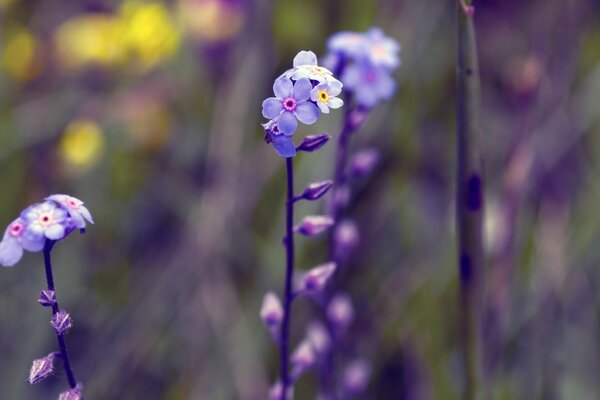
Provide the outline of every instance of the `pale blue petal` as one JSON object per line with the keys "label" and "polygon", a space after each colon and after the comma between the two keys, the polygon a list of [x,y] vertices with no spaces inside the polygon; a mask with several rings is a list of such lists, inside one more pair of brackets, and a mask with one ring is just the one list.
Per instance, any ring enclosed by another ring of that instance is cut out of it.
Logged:
{"label": "pale blue petal", "polygon": [[31,229],[34,228],[32,225],[29,226],[19,239],[22,247],[26,250],[32,252],[37,252],[42,250],[46,239],[43,234],[43,230],[39,224],[35,224],[40,228],[38,229]]}
{"label": "pale blue petal", "polygon": [[296,151],[295,146],[292,140],[286,136],[281,135],[277,136],[274,136],[272,143],[274,148],[278,154],[282,157],[292,157],[296,155]]}
{"label": "pale blue petal", "polygon": [[305,100],[309,99],[312,88],[312,84],[308,78],[303,78],[299,80],[294,84],[293,92],[293,96],[296,100],[300,101],[301,100]]}
{"label": "pale blue petal", "polygon": [[361,85],[357,88],[356,93],[356,99],[359,104],[368,108],[371,108],[377,104],[379,97],[374,90],[372,86]]}
{"label": "pale blue petal", "polygon": [[317,105],[321,111],[322,112],[325,114],[327,114],[330,112],[327,103],[320,101],[319,102],[318,100]]}
{"label": "pale blue petal", "polygon": [[312,102],[303,102],[305,103],[298,104],[294,112],[299,121],[300,121],[307,125],[310,125],[316,122],[320,115],[319,110]]}
{"label": "pale blue petal", "polygon": [[282,101],[274,97],[272,97],[264,100],[262,104],[262,114],[265,118],[270,119],[277,118],[283,109]]}
{"label": "pale blue petal", "polygon": [[291,80],[285,77],[281,77],[276,79],[273,85],[273,89],[274,93],[277,98],[284,99],[291,96],[293,85]]}
{"label": "pale blue petal", "polygon": [[55,240],[59,240],[64,238],[65,234],[65,229],[63,225],[59,224],[53,224],[53,225],[46,229],[45,231],[45,235],[48,239]]}
{"label": "pale blue petal", "polygon": [[86,224],[84,220],[82,215],[79,213],[74,211],[70,213],[73,224],[79,229],[85,228]]}
{"label": "pale blue petal", "polygon": [[342,76],[342,81],[347,88],[351,89],[355,89],[360,85],[362,77],[362,71],[360,67],[356,65],[349,65],[345,70]]}
{"label": "pale blue petal", "polygon": [[16,264],[21,258],[23,253],[23,249],[17,240],[13,238],[9,238],[0,242],[0,265],[6,267],[10,267]]}
{"label": "pale blue petal", "polygon": [[318,98],[318,92],[320,91],[319,86],[322,86],[320,85],[317,86],[311,90],[310,94],[310,98],[311,100],[316,102]]}
{"label": "pale blue petal", "polygon": [[94,224],[94,222],[90,212],[89,211],[85,206],[80,206],[80,212],[83,217],[89,222],[92,224]]}
{"label": "pale blue petal", "polygon": [[336,96],[340,94],[342,90],[343,85],[340,81],[336,80],[328,83],[329,87],[329,91],[328,92],[330,96]]}
{"label": "pale blue petal", "polygon": [[344,102],[340,98],[336,97],[330,97],[328,100],[327,105],[332,108],[335,109],[337,109],[343,106]]}
{"label": "pale blue petal", "polygon": [[310,51],[300,51],[294,58],[293,62],[293,66],[296,67],[303,65],[317,65],[317,58],[314,52]]}
{"label": "pale blue petal", "polygon": [[292,135],[296,131],[297,127],[297,122],[296,118],[292,112],[286,112],[288,111],[282,113],[278,119],[278,125],[279,131],[285,135]]}

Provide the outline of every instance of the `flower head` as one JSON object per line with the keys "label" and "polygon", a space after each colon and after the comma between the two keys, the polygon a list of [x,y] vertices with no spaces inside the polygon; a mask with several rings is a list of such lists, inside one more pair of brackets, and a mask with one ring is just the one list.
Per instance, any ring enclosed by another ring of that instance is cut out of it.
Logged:
{"label": "flower head", "polygon": [[39,251],[43,245],[43,240],[40,240],[27,234],[27,226],[25,221],[21,218],[17,218],[6,229],[2,240],[0,243],[0,264],[7,267],[12,266],[18,262],[22,256],[24,247],[26,246],[34,251]]}
{"label": "flower head", "polygon": [[264,117],[272,120],[277,121],[278,130],[286,136],[292,135],[297,130],[297,120],[309,125],[317,121],[319,114],[319,110],[313,103],[309,101],[312,84],[308,78],[302,78],[295,82],[285,77],[280,77],[275,82],[273,88],[275,96],[264,100],[262,106],[263,108],[262,113]]}
{"label": "flower head", "polygon": [[395,83],[387,69],[376,66],[368,62],[361,62],[352,64],[346,67],[342,75],[342,80],[347,88],[354,93],[358,104],[367,108],[373,108],[381,99],[388,99],[393,96],[395,89]]}
{"label": "flower head", "polygon": [[301,51],[294,57],[293,64],[293,68],[285,72],[281,77],[287,77],[294,80],[298,80],[303,78],[307,78],[320,83],[325,82],[339,82],[333,75],[333,74],[329,69],[319,65],[315,53],[311,51]]}
{"label": "flower head", "polygon": [[53,202],[48,201],[33,205],[24,210],[21,214],[21,218],[27,222],[27,231],[36,236],[42,236],[51,240],[60,240],[67,236],[74,228],[70,219],[67,211]]}
{"label": "flower head", "polygon": [[86,220],[92,224],[94,223],[91,215],[88,209],[83,205],[83,201],[71,196],[63,194],[55,194],[45,198],[46,201],[53,201],[67,210],[75,226],[79,229],[84,229],[86,225]]}
{"label": "flower head", "polygon": [[316,102],[317,106],[319,107],[320,111],[326,114],[329,113],[329,108],[337,109],[343,106],[343,100],[335,96],[340,94],[342,90],[342,84],[338,81],[331,82],[321,83],[312,89],[310,93],[312,101]]}

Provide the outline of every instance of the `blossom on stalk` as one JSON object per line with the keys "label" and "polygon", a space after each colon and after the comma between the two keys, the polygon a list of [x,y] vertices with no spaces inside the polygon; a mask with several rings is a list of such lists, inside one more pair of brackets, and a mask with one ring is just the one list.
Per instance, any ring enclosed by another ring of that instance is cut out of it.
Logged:
{"label": "blossom on stalk", "polygon": [[335,271],[337,267],[336,262],[330,262],[325,264],[320,265],[310,270],[303,275],[300,280],[298,286],[298,292],[307,292],[312,293],[321,291],[325,286]]}
{"label": "blossom on stalk", "polygon": [[71,196],[63,194],[55,194],[45,198],[45,200],[50,201],[54,201],[68,211],[69,214],[72,219],[75,226],[79,229],[84,229],[86,225],[86,220],[92,224],[94,223],[91,215],[88,209],[83,205],[83,201]]}
{"label": "blossom on stalk", "polygon": [[6,267],[12,266],[18,262],[22,256],[23,252],[23,249],[34,252],[39,251],[43,248],[44,241],[42,235],[35,235],[27,231],[27,226],[26,221],[21,218],[17,218],[6,229],[2,240],[0,243],[0,264]]}
{"label": "blossom on stalk", "polygon": [[311,100],[315,101],[321,112],[327,114],[330,112],[328,108],[337,109],[343,106],[344,102],[340,98],[336,97],[341,93],[343,85],[339,81],[331,82],[320,83],[311,90],[310,95]]}
{"label": "blossom on stalk", "polygon": [[330,140],[330,136],[324,132],[323,134],[311,135],[307,135],[296,149],[296,150],[300,151],[309,152],[313,152],[319,149],[323,146]]}
{"label": "blossom on stalk", "polygon": [[294,83],[289,79],[285,77],[280,77],[275,82],[273,86],[273,90],[276,97],[271,97],[264,100],[262,106],[262,113],[264,117],[277,122],[277,125],[280,132],[287,136],[291,135],[296,131],[298,120],[309,126],[318,120],[319,114],[319,110],[313,103],[309,101],[312,88],[312,84],[308,78],[302,78]]}
{"label": "blossom on stalk", "polygon": [[27,222],[27,231],[38,237],[44,237],[51,240],[60,240],[67,236],[74,228],[74,226],[69,218],[69,214],[65,209],[59,206],[55,202],[47,201],[33,205],[22,212],[21,217]]}
{"label": "blossom on stalk", "polygon": [[395,83],[387,70],[381,67],[378,67],[367,62],[362,62],[349,65],[345,69],[342,75],[342,80],[347,89],[355,94],[356,101],[360,105],[369,108],[373,108],[380,100],[392,98],[395,90]]}
{"label": "blossom on stalk", "polygon": [[301,223],[294,227],[294,231],[299,233],[305,236],[314,236],[319,234],[323,232],[332,226],[333,226],[334,222],[333,218],[326,216],[305,216]]}

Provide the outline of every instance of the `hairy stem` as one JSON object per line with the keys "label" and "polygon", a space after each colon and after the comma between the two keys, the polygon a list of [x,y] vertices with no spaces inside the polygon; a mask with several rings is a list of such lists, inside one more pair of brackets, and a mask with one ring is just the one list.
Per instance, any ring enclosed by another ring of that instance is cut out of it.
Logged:
{"label": "hairy stem", "polygon": [[[54,281],[51,260],[51,252],[53,247],[56,242],[52,240],[46,239],[43,251],[47,285],[48,290],[54,292],[56,301],[52,305],[52,310],[53,316],[57,314],[59,310],[59,306],[54,285]],[[77,384],[71,365],[64,337],[64,335],[57,333],[57,340],[59,347],[60,355],[65,371],[69,385],[73,390]]]}
{"label": "hairy stem", "polygon": [[470,1],[463,4],[457,0],[457,163],[457,211],[458,261],[460,277],[460,323],[464,369],[464,400],[481,399],[480,374],[482,363],[481,356],[480,327],[485,277],[485,264],[483,246],[483,181],[481,161],[479,149],[480,131],[479,117],[480,99],[480,87],[474,26],[472,12],[469,16],[465,9],[465,5],[470,6]]}
{"label": "hairy stem", "polygon": [[293,298],[292,287],[294,268],[294,234],[293,230],[294,212],[294,192],[293,169],[293,162],[291,157],[286,159],[287,187],[286,216],[286,232],[285,236],[286,260],[286,275],[284,291],[284,313],[281,330],[281,348],[280,353],[281,375],[282,389],[281,400],[287,400],[287,391],[290,384],[289,371],[289,353],[291,310],[291,306]]}

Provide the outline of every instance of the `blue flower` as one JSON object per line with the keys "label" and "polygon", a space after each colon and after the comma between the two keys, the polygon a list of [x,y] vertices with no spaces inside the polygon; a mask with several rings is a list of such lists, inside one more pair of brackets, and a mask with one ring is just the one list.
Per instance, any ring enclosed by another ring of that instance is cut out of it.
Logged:
{"label": "blue flower", "polygon": [[369,61],[375,66],[387,68],[391,70],[397,68],[400,64],[400,59],[398,55],[400,48],[399,43],[393,39],[386,37],[381,29],[377,28],[371,28],[365,35],[367,40],[366,45],[366,50]]}
{"label": "blue flower", "polygon": [[44,198],[48,201],[53,201],[67,210],[69,214],[72,219],[75,226],[79,229],[84,229],[86,225],[85,219],[92,224],[94,223],[91,215],[88,209],[83,205],[84,203],[80,200],[71,196],[63,194],[55,194]]}
{"label": "blue flower", "polygon": [[371,108],[375,106],[379,100],[392,98],[395,90],[395,83],[387,70],[383,68],[375,66],[367,62],[359,62],[346,67],[342,76],[342,80],[346,88],[355,94],[355,98],[358,104],[367,108]]}
{"label": "blue flower", "polygon": [[400,59],[398,55],[400,50],[400,46],[398,42],[392,38],[386,37],[382,30],[378,28],[372,28],[364,33],[345,31],[336,33],[329,38],[327,44],[328,49],[332,55],[328,57],[328,66],[332,67],[343,59],[350,59],[356,62],[366,61],[377,67],[386,68],[390,70],[397,68],[400,64]]}
{"label": "blue flower", "polygon": [[280,132],[287,136],[293,135],[297,128],[297,119],[305,124],[310,125],[317,121],[319,114],[319,110],[313,103],[309,101],[312,88],[310,80],[306,78],[302,78],[294,83],[289,79],[285,77],[280,77],[274,82],[273,90],[276,97],[272,97],[263,101],[262,108],[263,117],[276,121]]}
{"label": "blue flower", "polygon": [[296,148],[291,138],[282,134],[278,129],[276,121],[271,120],[266,123],[262,125],[265,130],[265,141],[272,144],[277,153],[282,157],[292,157],[296,155]]}
{"label": "blue flower", "polygon": [[343,106],[344,102],[336,96],[340,94],[343,86],[341,82],[335,81],[336,82],[321,83],[313,88],[310,93],[312,101],[316,102],[317,106],[319,107],[320,111],[326,114],[329,113],[329,108],[337,109]]}
{"label": "blue flower", "polygon": [[66,237],[74,228],[68,213],[64,208],[60,207],[55,203],[47,200],[46,202],[33,205],[29,207],[21,213],[21,218],[27,222],[27,232],[37,237],[44,237],[51,240],[60,240]]}
{"label": "blue flower", "polygon": [[357,59],[365,56],[366,38],[364,33],[347,31],[342,31],[331,35],[327,42],[327,47],[330,52],[344,57]]}

